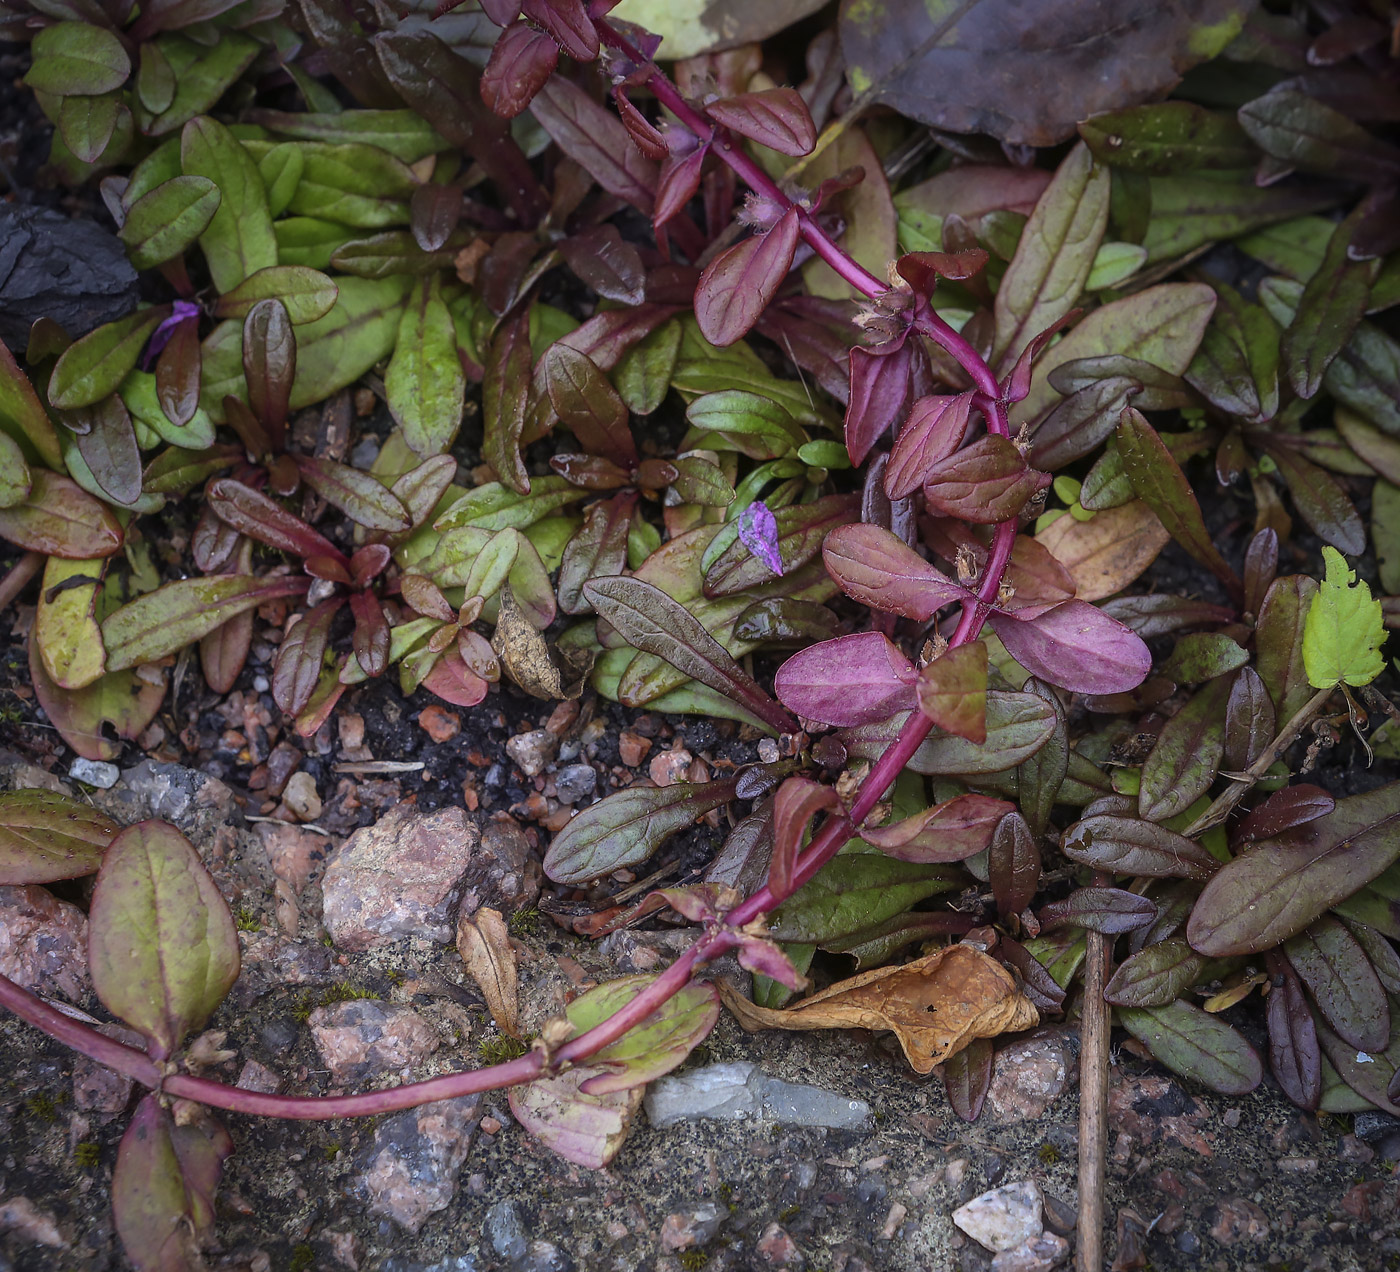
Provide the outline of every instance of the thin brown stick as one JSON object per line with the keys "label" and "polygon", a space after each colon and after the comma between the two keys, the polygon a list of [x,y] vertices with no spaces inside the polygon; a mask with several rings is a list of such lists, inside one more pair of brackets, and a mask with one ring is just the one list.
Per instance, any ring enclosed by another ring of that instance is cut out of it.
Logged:
{"label": "thin brown stick", "polygon": [[1335,691],[1335,686],[1317,691],[1287,722],[1274,739],[1234,784],[1220,795],[1183,833],[1189,838],[1195,837],[1223,822],[1237,805],[1312,720]]}
{"label": "thin brown stick", "polygon": [[4,610],[20,593],[29,582],[40,573],[45,563],[46,557],[41,553],[32,551],[24,554],[0,579],[0,611]]}
{"label": "thin brown stick", "polygon": [[1085,980],[1081,1024],[1079,1149],[1078,1168],[1077,1272],[1103,1272],[1104,1197],[1106,1176],[1108,1079],[1109,1075],[1110,1010],[1104,998],[1111,940],[1102,933],[1086,932]]}

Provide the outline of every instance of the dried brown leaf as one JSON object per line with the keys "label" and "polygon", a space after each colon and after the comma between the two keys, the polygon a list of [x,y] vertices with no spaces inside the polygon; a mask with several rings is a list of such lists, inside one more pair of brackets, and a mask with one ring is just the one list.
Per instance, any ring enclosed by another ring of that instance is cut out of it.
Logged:
{"label": "dried brown leaf", "polygon": [[1074,580],[1079,600],[1096,601],[1113,595],[1132,582],[1151,565],[1171,537],[1154,512],[1140,499],[1098,513],[1082,522],[1069,515],[1061,516],[1037,535],[1035,540],[1049,550]]}
{"label": "dried brown leaf", "polygon": [[493,1018],[502,1032],[513,1038],[520,1038],[517,965],[515,952],[511,946],[505,921],[499,911],[484,906],[471,915],[463,912],[458,921],[456,944],[468,973],[480,988]]}

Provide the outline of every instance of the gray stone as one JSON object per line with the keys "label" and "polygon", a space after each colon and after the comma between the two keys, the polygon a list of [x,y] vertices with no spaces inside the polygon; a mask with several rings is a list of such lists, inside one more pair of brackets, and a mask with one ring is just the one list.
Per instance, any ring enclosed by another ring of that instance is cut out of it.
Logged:
{"label": "gray stone", "polygon": [[370,1211],[390,1218],[410,1233],[416,1233],[430,1215],[446,1208],[455,1196],[457,1176],[470,1148],[479,1113],[480,1098],[471,1096],[431,1103],[387,1117],[376,1126],[373,1142],[360,1154],[354,1188],[368,1201]]}
{"label": "gray stone", "polygon": [[513,1201],[503,1200],[491,1206],[485,1214],[484,1232],[497,1256],[512,1262],[524,1258],[528,1245],[519,1209]]}
{"label": "gray stone", "polygon": [[505,746],[508,754],[526,777],[533,777],[541,774],[552,759],[556,738],[545,730],[537,729],[513,736],[507,740]]}
{"label": "gray stone", "polygon": [[660,1231],[660,1243],[665,1250],[675,1251],[706,1246],[714,1239],[727,1217],[727,1211],[712,1202],[705,1202],[685,1210],[672,1213],[663,1221]]}
{"label": "gray stone", "polygon": [[72,779],[103,790],[111,789],[119,781],[120,771],[116,765],[109,762],[95,761],[85,758],[74,759],[68,773]]}
{"label": "gray stone", "polygon": [[1069,1257],[1069,1244],[1063,1238],[1052,1233],[1044,1233],[1038,1236],[1030,1238],[1014,1249],[997,1254],[991,1263],[992,1272],[1048,1272]]}
{"label": "gray stone", "polygon": [[597,779],[597,772],[590,764],[574,764],[560,769],[555,775],[556,795],[563,804],[572,805],[592,795],[596,789]]}
{"label": "gray stone", "polygon": [[[98,1121],[104,1123],[125,1110],[132,1090],[132,1080],[83,1055],[75,1053],[73,1061],[73,1102],[76,1109],[98,1115]],[[98,1032],[138,1049],[145,1050],[144,1038],[136,1031],[118,1023],[108,1023],[97,1026]]]}
{"label": "gray stone", "polygon": [[533,905],[539,895],[543,876],[541,861],[521,827],[512,819],[489,821],[483,829],[479,848],[474,852],[465,875],[461,911],[469,915],[482,906],[493,908],[506,915]]}
{"label": "gray stone", "polygon": [[88,985],[87,962],[87,919],[76,906],[59,900],[37,885],[0,886],[0,973],[24,988],[46,995],[58,994],[80,1003],[85,998]]}
{"label": "gray stone", "polygon": [[356,830],[330,859],[322,882],[323,921],[335,944],[343,950],[363,951],[415,936],[446,945],[453,939],[455,913],[464,888],[467,870],[481,841],[479,830],[460,807],[451,807],[427,814],[412,805],[399,805],[373,825]]}
{"label": "gray stone", "polygon": [[516,1265],[518,1272],[574,1272],[577,1266],[571,1257],[552,1242],[544,1240],[535,1240],[530,1243],[525,1255]]}
{"label": "gray stone", "polygon": [[746,1118],[771,1121],[784,1125],[856,1130],[868,1129],[871,1111],[867,1104],[813,1086],[785,1082],[770,1077],[750,1062],[718,1063],[654,1082],[648,1089],[644,1102],[648,1117],[654,1126],[662,1128],[687,1119],[736,1120]]}
{"label": "gray stone", "polygon": [[1041,1192],[1034,1180],[1022,1180],[1002,1186],[982,1194],[953,1212],[952,1219],[956,1226],[988,1249],[998,1253],[1012,1250],[1043,1232]]}

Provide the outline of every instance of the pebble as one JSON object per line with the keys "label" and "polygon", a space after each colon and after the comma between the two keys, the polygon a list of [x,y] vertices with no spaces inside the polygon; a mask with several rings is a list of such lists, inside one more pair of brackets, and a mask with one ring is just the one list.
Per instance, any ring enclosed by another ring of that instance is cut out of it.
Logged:
{"label": "pebble", "polygon": [[[99,1121],[104,1122],[126,1110],[132,1088],[132,1080],[79,1053],[73,1053],[73,1106],[81,1111],[99,1114]],[[141,1050],[146,1049],[143,1037],[136,1031],[118,1023],[97,1025],[98,1032]]]}
{"label": "pebble", "polygon": [[489,821],[482,832],[480,845],[471,857],[463,882],[462,912],[469,915],[484,904],[507,915],[532,905],[539,895],[542,881],[542,866],[525,833],[513,819]]}
{"label": "pebble", "polygon": [[983,1193],[952,1213],[953,1224],[988,1249],[998,1253],[1012,1250],[1043,1232],[1041,1192],[1034,1180],[1021,1180]]}
{"label": "pebble", "polygon": [[1040,1119],[1057,1097],[1073,1083],[1076,1068],[1072,1045],[1066,1035],[1057,1031],[1046,1031],[1001,1048],[996,1054],[992,1081],[986,1099],[989,1112],[998,1121],[1015,1122]]}
{"label": "pebble", "polygon": [[761,1264],[775,1268],[789,1268],[803,1266],[805,1260],[795,1242],[783,1227],[775,1222],[771,1222],[765,1227],[756,1245],[756,1254]]}
{"label": "pebble", "polygon": [[618,741],[619,757],[622,764],[630,768],[634,768],[640,765],[652,746],[651,740],[632,731],[622,731],[619,735]]}
{"label": "pebble", "polygon": [[1320,1161],[1315,1157],[1294,1156],[1281,1158],[1277,1163],[1279,1170],[1295,1173],[1312,1173],[1317,1171]]}
{"label": "pebble", "polygon": [[267,856],[270,867],[275,878],[288,884],[298,896],[321,871],[331,841],[316,832],[290,823],[270,821],[257,824],[255,828]]}
{"label": "pebble", "polygon": [[587,798],[594,793],[597,783],[597,772],[590,764],[576,764],[560,769],[555,775],[555,782],[557,797],[563,804],[571,805]]}
{"label": "pebble", "polygon": [[660,1231],[660,1243],[665,1250],[674,1251],[707,1246],[717,1235],[727,1216],[727,1209],[723,1210],[713,1203],[704,1202],[689,1209],[669,1214],[663,1222]]}
{"label": "pebble", "polygon": [[469,1151],[480,1099],[470,1096],[431,1103],[389,1116],[377,1124],[372,1143],[359,1155],[355,1187],[368,1201],[370,1210],[392,1220],[414,1235],[430,1215],[447,1208],[455,1194],[457,1176]]}
{"label": "pebble", "polygon": [[1353,1164],[1362,1165],[1366,1164],[1373,1160],[1375,1156],[1374,1151],[1356,1136],[1349,1134],[1342,1137],[1340,1143],[1339,1154],[1343,1160]]}
{"label": "pebble", "polygon": [[651,779],[657,787],[665,787],[687,779],[693,758],[688,750],[680,748],[658,754],[651,760],[648,771]]}
{"label": "pebble", "polygon": [[1246,1198],[1230,1197],[1220,1201],[1215,1208],[1216,1217],[1210,1228],[1210,1235],[1222,1245],[1233,1245],[1244,1239],[1261,1241],[1267,1237],[1270,1229],[1267,1217],[1261,1207]]}
{"label": "pebble", "polygon": [[433,742],[439,744],[448,742],[460,732],[461,720],[459,715],[435,704],[422,709],[416,720]]}
{"label": "pebble", "polygon": [[267,791],[270,796],[280,797],[293,773],[299,768],[305,757],[301,749],[286,741],[280,741],[273,747],[266,762],[268,773]]}
{"label": "pebble", "polygon": [[526,777],[534,777],[543,772],[552,759],[556,738],[546,730],[536,729],[509,738],[505,745],[507,753]]}
{"label": "pebble", "polygon": [[523,1223],[518,1207],[511,1200],[502,1200],[491,1206],[485,1214],[484,1232],[498,1258],[514,1262],[524,1257],[528,1246]]}
{"label": "pebble", "polygon": [[871,1114],[869,1105],[814,1086],[790,1083],[770,1077],[750,1062],[717,1063],[656,1081],[648,1088],[644,1103],[650,1122],[659,1129],[688,1119],[733,1120],[752,1118],[786,1125],[852,1130],[868,1130]]}
{"label": "pebble", "polygon": [[60,900],[38,885],[0,886],[0,973],[24,988],[43,994],[57,994],[79,1002],[87,993],[87,920],[81,909]]}
{"label": "pebble", "polygon": [[241,1089],[267,1094],[275,1093],[281,1087],[281,1078],[276,1072],[254,1059],[250,1059],[245,1062],[240,1071],[235,1085]]}
{"label": "pebble", "polygon": [[455,933],[454,916],[482,841],[481,832],[461,808],[451,807],[427,814],[413,805],[398,805],[376,823],[355,831],[330,858],[322,883],[323,922],[337,948],[357,953],[415,935],[444,945],[451,942]]}
{"label": "pebble", "polygon": [[39,1209],[29,1198],[22,1196],[12,1196],[0,1201],[0,1233],[12,1233],[20,1240],[57,1249],[67,1249],[71,1244],[61,1232],[53,1215],[47,1211]]}
{"label": "pebble", "polygon": [[992,1272],[1048,1272],[1068,1257],[1069,1243],[1061,1237],[1052,1233],[1044,1233],[1027,1240],[1013,1249],[999,1253],[994,1258],[991,1265]]}
{"label": "pebble", "polygon": [[322,814],[322,801],[316,787],[315,779],[307,772],[299,770],[289,778],[283,792],[283,801],[296,817],[303,822],[313,822]]}
{"label": "pebble", "polygon": [[413,1009],[372,1000],[350,1000],[312,1010],[308,1024],[322,1061],[336,1082],[360,1084],[392,1071],[410,1069],[440,1047],[441,1038],[429,1022]]}
{"label": "pebble", "polygon": [[74,760],[69,770],[70,777],[85,784],[105,790],[111,789],[120,778],[120,772],[117,766],[111,762],[95,761],[85,758],[79,758]]}

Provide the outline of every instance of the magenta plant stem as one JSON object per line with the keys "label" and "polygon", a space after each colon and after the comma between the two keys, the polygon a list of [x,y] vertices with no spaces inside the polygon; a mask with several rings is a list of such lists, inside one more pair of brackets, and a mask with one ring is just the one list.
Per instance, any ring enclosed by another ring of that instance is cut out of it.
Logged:
{"label": "magenta plant stem", "polygon": [[[914,710],[895,741],[871,768],[848,813],[828,817],[794,865],[790,887],[777,894],[769,885],[744,901],[620,1010],[590,1030],[556,1048],[550,1057],[540,1048],[505,1064],[455,1073],[391,1089],[350,1095],[318,1097],[263,1094],[183,1073],[165,1075],[145,1053],[106,1037],[0,976],[0,1004],[70,1047],[149,1087],[225,1110],[299,1120],[373,1115],[519,1084],[587,1060],[649,1017],[688,983],[697,968],[741,944],[740,929],[770,912],[811,879],[839,851],[908,764],[933,727],[931,719]],[[794,203],[747,153],[687,103],[678,90],[627,38],[605,21],[595,22],[601,38],[639,65],[648,65],[647,82],[659,101],[753,189],[785,209]],[[973,346],[924,303],[915,317],[914,328],[951,354],[973,380],[989,432],[1009,437],[1008,417],[995,374]],[[1016,537],[1017,520],[998,523],[976,599],[965,603],[950,646],[964,645],[976,639],[998,594]],[[856,290],[875,298],[889,287],[850,257],[799,204],[799,231],[821,259]]]}

